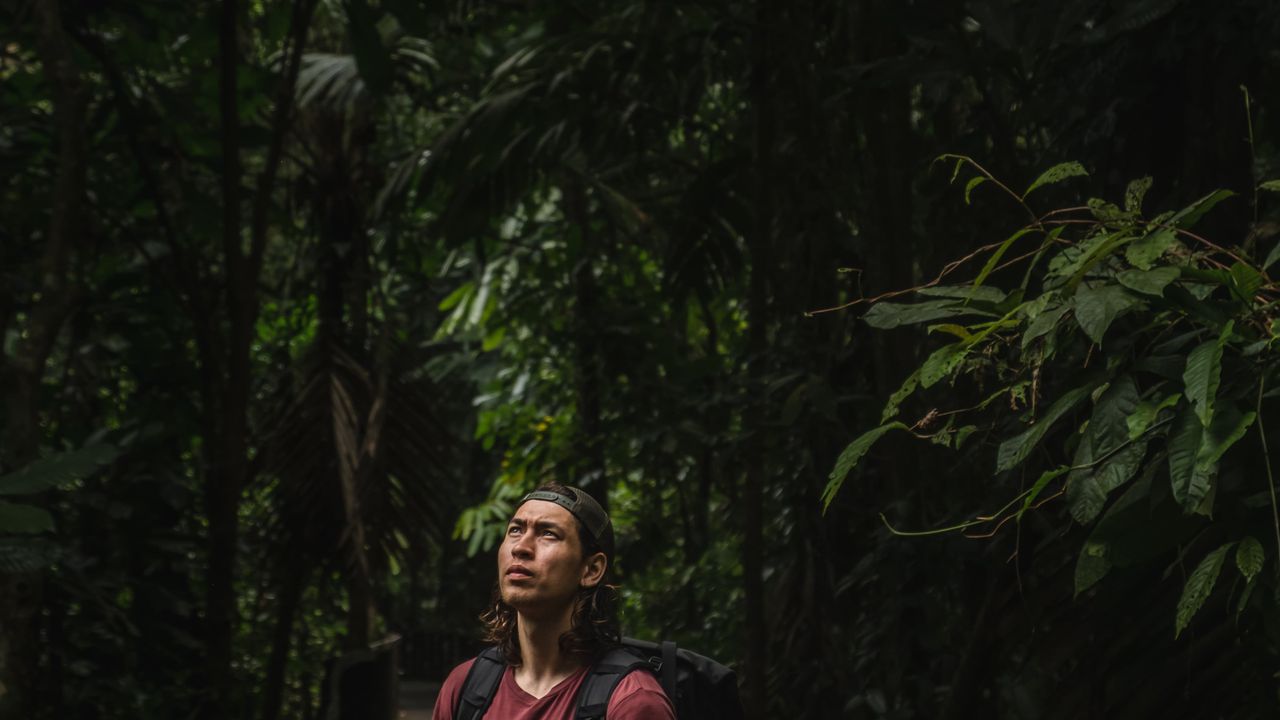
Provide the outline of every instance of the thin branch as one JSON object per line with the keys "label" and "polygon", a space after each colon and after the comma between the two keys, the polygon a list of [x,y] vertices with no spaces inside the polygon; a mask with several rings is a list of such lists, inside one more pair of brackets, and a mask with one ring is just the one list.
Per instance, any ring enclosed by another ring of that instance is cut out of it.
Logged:
{"label": "thin branch", "polygon": [[919,290],[935,286],[962,265],[985,252],[996,249],[1002,245],[1003,241],[982,246],[961,258],[947,264],[936,278],[928,282],[914,287],[891,291],[869,298],[861,298],[839,305],[805,312],[805,317],[811,317],[821,314],[838,311],[864,303],[874,303],[883,300],[919,291]]}
{"label": "thin branch", "polygon": [[1025,201],[1024,197],[1017,194],[984,167],[969,156],[957,155],[944,155],[943,157],[969,163],[973,167],[981,174],[1011,197],[1025,210],[1026,210],[1032,221],[1032,225],[1038,227],[1040,224],[1035,213]]}
{"label": "thin branch", "polygon": [[1047,219],[1054,216],[1074,212],[1087,212],[1091,210],[1088,206],[1072,206],[1074,207],[1061,208],[1050,211],[1039,217],[1039,221],[1042,223]]}
{"label": "thin branch", "polygon": [[1263,422],[1262,402],[1265,386],[1265,373],[1260,380],[1256,406],[1256,412],[1265,468],[1268,482],[1268,487],[1273,514],[1273,522],[1275,531],[1277,547],[1277,562],[1280,562],[1280,506],[1277,502],[1277,496],[1272,468],[1270,460],[1267,439]]}
{"label": "thin branch", "polygon": [[[1034,486],[1017,495],[997,511],[989,515],[977,516],[972,520],[947,527],[921,531],[900,531],[893,527],[881,512],[881,518],[886,526],[893,534],[903,536],[925,536],[943,534],[991,522],[999,521],[990,533],[965,536],[973,538],[983,538],[990,537],[1011,519],[1019,519],[1026,510],[1006,515],[1006,511],[1031,494]],[[1098,466],[1126,448],[1172,422],[1173,416],[1164,420],[1154,423],[1138,436],[1130,439],[1097,458],[1089,462],[1067,468],[1068,480],[1058,492],[1045,498],[1027,509],[1036,509],[1047,502],[1064,494],[1070,479],[1069,473]],[[1280,531],[1278,531],[1278,547],[1280,547]]]}
{"label": "thin branch", "polygon": [[[1245,265],[1249,265],[1248,262],[1233,252],[1191,231],[1164,223],[1150,223],[1154,227],[1170,230],[1177,234],[1186,236]],[[1097,220],[1079,219],[1063,219],[1059,220],[1046,220],[1044,224],[1053,225],[1097,225],[1101,223]]]}

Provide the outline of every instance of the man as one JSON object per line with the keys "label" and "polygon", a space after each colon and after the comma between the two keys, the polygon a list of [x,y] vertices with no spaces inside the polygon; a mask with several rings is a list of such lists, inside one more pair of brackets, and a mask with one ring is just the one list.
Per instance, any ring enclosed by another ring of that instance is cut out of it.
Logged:
{"label": "man", "polygon": [[[498,552],[498,578],[493,607],[483,616],[489,640],[507,663],[487,710],[464,704],[463,688],[476,662],[486,662],[483,656],[455,667],[442,686],[433,711],[433,720],[466,720],[480,710],[488,720],[573,720],[576,709],[575,699],[595,660],[619,641],[618,625],[613,607],[614,589],[604,582],[613,551],[613,530],[608,516],[593,498],[576,488],[550,483],[525,496],[517,507]],[[675,720],[674,710],[656,678],[644,670],[627,673],[614,688],[607,705],[607,720]]]}

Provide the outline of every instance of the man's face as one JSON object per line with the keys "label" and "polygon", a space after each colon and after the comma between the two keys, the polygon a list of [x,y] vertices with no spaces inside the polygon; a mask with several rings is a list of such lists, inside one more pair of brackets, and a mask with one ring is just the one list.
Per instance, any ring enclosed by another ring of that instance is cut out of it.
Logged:
{"label": "man's face", "polygon": [[526,615],[556,615],[571,606],[580,587],[598,583],[603,575],[605,563],[603,553],[585,559],[578,535],[577,522],[571,513],[555,503],[531,499],[522,505],[509,522],[504,540],[498,551],[498,581],[502,600]]}

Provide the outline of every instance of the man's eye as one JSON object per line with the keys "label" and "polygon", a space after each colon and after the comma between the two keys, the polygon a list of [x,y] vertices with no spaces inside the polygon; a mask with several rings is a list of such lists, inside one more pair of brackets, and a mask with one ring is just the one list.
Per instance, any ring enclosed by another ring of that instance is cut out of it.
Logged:
{"label": "man's eye", "polygon": [[519,527],[517,526],[511,526],[508,530],[508,534],[511,535],[517,534],[519,531]]}
{"label": "man's eye", "polygon": [[543,534],[550,537],[554,538],[558,538],[554,531],[549,530],[545,530]]}

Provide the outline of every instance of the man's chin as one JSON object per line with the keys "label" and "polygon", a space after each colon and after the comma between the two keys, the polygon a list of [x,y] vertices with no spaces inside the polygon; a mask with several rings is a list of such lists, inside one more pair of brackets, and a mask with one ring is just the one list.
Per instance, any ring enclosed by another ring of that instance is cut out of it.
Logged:
{"label": "man's chin", "polygon": [[558,614],[559,604],[552,599],[530,589],[520,588],[503,587],[501,594],[503,602],[520,614],[528,618],[538,618],[554,616]]}
{"label": "man's chin", "polygon": [[500,589],[500,595],[503,602],[508,605],[517,610],[531,606],[535,602],[534,594],[529,589],[516,587],[503,583]]}

